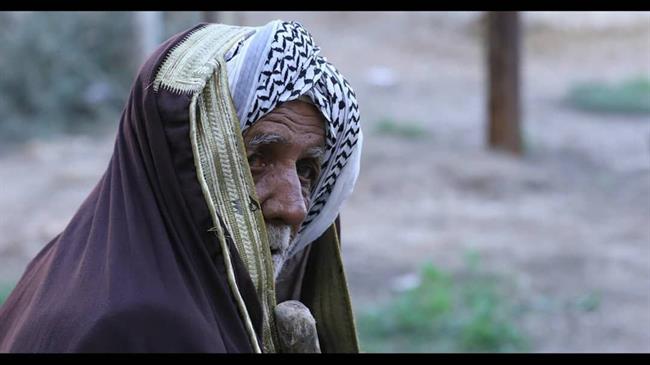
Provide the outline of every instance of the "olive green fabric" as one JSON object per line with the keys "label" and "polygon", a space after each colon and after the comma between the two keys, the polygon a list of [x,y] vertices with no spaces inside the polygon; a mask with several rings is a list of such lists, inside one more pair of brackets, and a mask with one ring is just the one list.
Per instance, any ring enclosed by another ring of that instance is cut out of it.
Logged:
{"label": "olive green fabric", "polygon": [[359,349],[353,313],[343,265],[341,258],[340,247],[336,226],[334,223],[320,238],[311,244],[311,249],[302,285],[301,301],[310,309],[316,321],[321,350],[325,353],[358,353]]}

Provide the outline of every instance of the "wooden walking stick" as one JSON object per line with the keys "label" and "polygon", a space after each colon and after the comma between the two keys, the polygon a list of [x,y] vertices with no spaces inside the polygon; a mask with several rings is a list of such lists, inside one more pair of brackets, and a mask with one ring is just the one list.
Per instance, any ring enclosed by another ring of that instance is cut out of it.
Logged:
{"label": "wooden walking stick", "polygon": [[282,352],[291,353],[321,353],[316,326],[316,321],[307,307],[299,301],[294,300],[290,300],[278,304],[275,309],[275,316]]}

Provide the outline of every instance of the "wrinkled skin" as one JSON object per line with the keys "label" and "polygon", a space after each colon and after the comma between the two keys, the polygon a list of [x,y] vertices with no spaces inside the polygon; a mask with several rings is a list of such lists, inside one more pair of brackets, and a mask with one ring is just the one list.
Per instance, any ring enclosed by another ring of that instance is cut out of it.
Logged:
{"label": "wrinkled skin", "polygon": [[[325,120],[319,110],[311,104],[297,100],[281,104],[254,124],[243,134],[248,159],[265,222],[274,266],[276,279],[286,258],[287,251],[308,211],[310,194],[319,175],[325,143]],[[314,319],[308,308],[297,301],[287,301],[278,305],[275,310],[276,321],[279,331],[281,352],[320,352]]]}
{"label": "wrinkled skin", "polygon": [[311,104],[298,100],[294,100],[280,105],[256,122],[243,134],[249,163],[268,232],[276,276],[286,258],[286,252],[308,212],[310,192],[320,173],[320,167],[325,144],[325,120],[319,110]]}

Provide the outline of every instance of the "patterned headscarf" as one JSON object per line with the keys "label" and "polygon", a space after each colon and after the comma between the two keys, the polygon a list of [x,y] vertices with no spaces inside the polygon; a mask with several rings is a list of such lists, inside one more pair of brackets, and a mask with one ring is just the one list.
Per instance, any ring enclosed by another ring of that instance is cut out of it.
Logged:
{"label": "patterned headscarf", "polygon": [[355,93],[347,81],[326,58],[319,55],[320,48],[315,44],[312,37],[299,23],[276,20],[257,28],[253,28],[249,36],[234,46],[226,55],[230,90],[243,132],[259,119],[274,109],[278,104],[306,97],[319,109],[327,122],[325,158],[321,167],[321,173],[312,191],[308,213],[289,252],[289,258],[319,237],[334,221],[343,203],[352,191],[358,175],[362,142],[362,134],[359,123],[359,111]]}

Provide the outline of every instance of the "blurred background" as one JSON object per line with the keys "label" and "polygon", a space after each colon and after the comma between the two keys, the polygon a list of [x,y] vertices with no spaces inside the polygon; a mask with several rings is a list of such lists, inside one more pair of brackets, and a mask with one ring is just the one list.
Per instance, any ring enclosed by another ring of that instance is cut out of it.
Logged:
{"label": "blurred background", "polygon": [[297,20],[311,32],[326,57],[347,77],[358,95],[365,138],[361,171],[356,190],[341,212],[343,253],[363,352],[650,352],[650,12],[526,12],[506,14],[467,12],[0,12],[0,303],[20,277],[30,259],[65,226],[108,165],[120,114],[136,72],[148,53],[168,37],[203,21],[256,26],[274,19]]}

